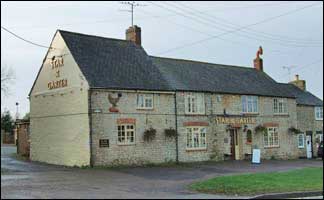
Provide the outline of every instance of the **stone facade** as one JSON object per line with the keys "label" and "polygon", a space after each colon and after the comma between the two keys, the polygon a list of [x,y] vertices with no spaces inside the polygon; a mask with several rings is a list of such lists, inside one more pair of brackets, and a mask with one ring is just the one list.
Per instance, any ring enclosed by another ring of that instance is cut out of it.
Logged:
{"label": "stone facade", "polygon": [[[316,120],[315,117],[315,107],[313,106],[298,105],[297,108],[297,113],[298,129],[300,129],[302,133],[306,136],[306,133],[310,133],[312,136],[313,156],[316,157],[317,155],[318,143],[319,142],[315,139],[319,137],[319,133],[323,134],[323,120]],[[305,147],[298,150],[299,152],[300,157],[306,157],[306,144]]]}
{"label": "stone facade", "polygon": [[[175,117],[174,94],[170,93],[154,93],[154,108],[150,110],[145,110],[137,109],[137,94],[142,91],[123,91],[93,90],[91,95],[92,119],[93,159],[95,165],[122,165],[152,163],[160,163],[176,160],[176,144],[175,139],[166,138],[164,134],[164,129],[170,128],[175,128]],[[228,115],[238,116],[242,116],[242,104],[240,95],[217,94],[204,93],[205,114],[195,115],[189,115],[185,113],[185,92],[176,92],[177,104],[178,150],[178,157],[180,162],[188,162],[212,160],[224,160],[224,155],[230,154],[230,136],[227,128],[227,124],[217,124],[215,120],[217,116],[222,116],[225,108]],[[296,103],[295,99],[287,99],[288,110],[288,114],[282,115],[275,115],[272,108],[273,102],[273,97],[258,97],[259,101],[259,113],[249,116],[255,119],[254,124],[247,124],[247,129],[243,131],[243,125],[238,130],[239,155],[238,159],[244,159],[247,155],[251,154],[252,148],[255,145],[261,149],[262,158],[267,159],[273,158],[282,159],[298,158],[297,145],[296,136],[288,132],[288,128],[292,126],[297,127]],[[197,150],[187,149],[187,134],[186,129],[187,125],[206,126],[207,131],[206,136],[207,148]],[[131,119],[135,120],[135,144],[129,145],[119,145],[117,141],[118,139],[118,132],[117,127],[119,119],[124,120]],[[262,133],[255,133],[254,128],[260,124],[274,124],[278,126],[279,138],[279,147],[271,148],[264,148]],[[119,113],[108,112],[111,105],[108,100],[108,93],[114,94],[121,93],[122,95],[118,103],[118,107]],[[156,137],[153,141],[145,142],[143,138],[144,131],[151,127],[157,130]],[[246,143],[246,132],[249,128],[252,132],[252,144]],[[99,147],[99,139],[109,139],[109,147]]]}

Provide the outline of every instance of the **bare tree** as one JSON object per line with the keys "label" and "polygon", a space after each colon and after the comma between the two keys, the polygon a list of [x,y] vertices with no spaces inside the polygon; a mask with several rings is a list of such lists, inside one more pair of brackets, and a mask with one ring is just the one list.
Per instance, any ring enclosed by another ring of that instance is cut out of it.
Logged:
{"label": "bare tree", "polygon": [[7,65],[1,63],[1,95],[8,96],[10,93],[10,85],[14,82],[15,78],[15,74],[12,68],[7,66]]}

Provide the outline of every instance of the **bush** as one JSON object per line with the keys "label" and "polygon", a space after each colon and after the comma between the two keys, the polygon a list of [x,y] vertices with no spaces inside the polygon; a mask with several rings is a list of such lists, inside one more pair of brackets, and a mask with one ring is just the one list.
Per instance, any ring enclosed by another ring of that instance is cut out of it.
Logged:
{"label": "bush", "polygon": [[171,128],[167,129],[164,130],[165,136],[170,138],[178,136],[177,135],[177,133],[175,129]]}
{"label": "bush", "polygon": [[259,125],[255,127],[255,131],[256,133],[260,132],[264,132],[268,129],[262,125]]}
{"label": "bush", "polygon": [[289,133],[293,133],[298,134],[302,132],[298,129],[292,126],[292,128],[291,126],[288,130]]}
{"label": "bush", "polygon": [[145,130],[144,133],[144,139],[143,137],[144,141],[148,142],[153,140],[155,138],[156,134],[156,130],[152,128]]}

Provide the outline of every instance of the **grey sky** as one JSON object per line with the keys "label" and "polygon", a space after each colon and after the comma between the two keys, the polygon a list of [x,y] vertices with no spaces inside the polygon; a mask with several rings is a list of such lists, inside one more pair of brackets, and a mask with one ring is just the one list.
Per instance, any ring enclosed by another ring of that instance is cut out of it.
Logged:
{"label": "grey sky", "polygon": [[[262,45],[264,52],[264,70],[277,81],[286,82],[298,73],[301,79],[305,79],[308,90],[323,100],[323,2],[260,2],[155,2],[137,2],[146,5],[135,9],[135,23],[142,28],[142,44],[149,55],[180,58],[216,63],[252,67],[252,62],[258,47]],[[1,1],[1,25],[21,36],[36,43],[48,46],[56,30],[60,29],[107,37],[125,39],[125,31],[130,25],[130,13],[119,11],[128,7],[117,2],[5,2]],[[16,83],[11,87],[12,95],[1,102],[1,109],[8,109],[15,114],[15,102],[20,102],[20,116],[29,111],[29,102],[27,97],[46,53],[47,49],[34,46],[16,38],[3,30],[1,30],[1,61],[14,69],[16,74]],[[245,29],[203,42],[172,51],[170,49],[182,46],[244,26],[252,24],[299,9],[315,3],[317,4],[250,27]],[[282,66],[293,66],[290,78],[287,69],[283,69]]]}

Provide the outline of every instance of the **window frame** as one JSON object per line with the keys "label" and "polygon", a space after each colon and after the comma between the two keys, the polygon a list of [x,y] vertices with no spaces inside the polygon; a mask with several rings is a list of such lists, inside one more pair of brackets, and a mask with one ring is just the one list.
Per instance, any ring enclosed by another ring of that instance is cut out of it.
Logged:
{"label": "window frame", "polygon": [[[186,127],[186,150],[206,150],[207,148],[207,127],[203,126],[188,126],[190,127]],[[195,147],[195,134],[198,134],[198,146]],[[194,131],[194,129],[198,129],[198,131]],[[189,144],[191,141],[191,146],[189,146]],[[204,143],[204,146],[201,145]],[[189,130],[191,130],[190,132],[189,134]],[[188,137],[190,134],[190,138]],[[204,137],[201,136],[204,135]],[[205,131],[202,131],[203,130]]]}
{"label": "window frame", "polygon": [[[137,95],[137,109],[151,110],[154,109],[154,94],[148,94],[140,93],[138,94]],[[151,100],[151,107],[147,107],[146,104],[146,100]],[[142,98],[142,106],[139,101],[140,98]]]}
{"label": "window frame", "polygon": [[[303,133],[301,133],[297,135],[297,138],[298,148],[302,149],[300,148],[305,148],[305,137]],[[300,145],[300,137],[301,135],[303,140],[302,145]]]}
{"label": "window frame", "polygon": [[323,107],[319,106],[316,106],[315,109],[315,120],[323,120]]}
{"label": "window frame", "polygon": [[[135,145],[136,137],[136,129],[135,124],[132,124],[126,123],[124,124],[117,124],[117,144],[120,145]],[[124,142],[119,141],[120,136],[119,133],[120,132],[119,127],[124,127]],[[133,142],[127,142],[131,140],[127,138],[131,138],[131,136],[128,136],[128,132],[130,132],[133,131]],[[131,129],[127,127],[129,126],[133,126],[133,128]]]}
{"label": "window frame", "polygon": [[[284,115],[288,114],[288,100],[285,98],[274,98],[273,101],[273,110],[274,114],[280,115]],[[281,112],[280,111],[281,108]],[[281,104],[281,107],[280,106]]]}
{"label": "window frame", "polygon": [[[278,131],[278,127],[267,127],[267,129],[264,133],[263,136],[264,148],[273,148],[280,147],[279,135]],[[277,137],[277,144],[275,144],[275,140]],[[267,138],[267,142],[264,141],[266,141],[265,139]],[[267,143],[267,146],[266,144]]]}
{"label": "window frame", "polygon": [[200,115],[204,115],[205,113],[205,97],[203,93],[185,93],[184,97],[185,99],[185,114],[193,115],[197,114]]}
{"label": "window frame", "polygon": [[[259,100],[258,96],[250,95],[242,95],[241,98],[242,113],[245,114],[258,114],[259,112]],[[251,111],[249,111],[250,109],[248,108],[251,108]]]}

